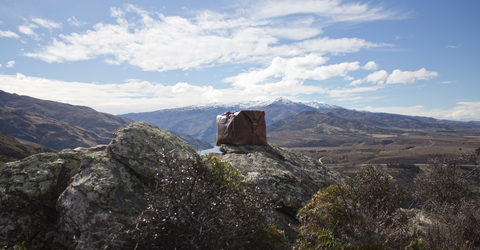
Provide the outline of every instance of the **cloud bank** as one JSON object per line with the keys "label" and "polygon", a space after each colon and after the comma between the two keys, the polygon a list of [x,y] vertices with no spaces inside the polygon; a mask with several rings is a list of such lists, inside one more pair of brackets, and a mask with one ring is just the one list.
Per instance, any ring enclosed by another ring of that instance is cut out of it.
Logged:
{"label": "cloud bank", "polygon": [[[363,49],[391,46],[391,44],[374,43],[358,38],[348,38],[334,39],[327,37],[316,37],[323,32],[318,20],[325,20],[320,24],[325,25],[332,22],[351,21],[358,22],[390,18],[394,14],[378,9],[370,9],[365,5],[343,4],[339,1],[325,0],[321,1],[306,1],[302,4],[295,2],[294,6],[302,6],[301,9],[290,9],[293,1],[276,2],[277,10],[270,9],[273,2],[265,1],[254,14],[246,15],[231,15],[207,11],[199,12],[192,19],[178,16],[166,16],[161,13],[150,13],[133,5],[126,5],[122,8],[111,8],[110,13],[111,17],[116,19],[116,23],[111,24],[97,23],[93,28],[82,33],[73,33],[53,38],[51,43],[25,55],[48,62],[60,63],[70,61],[90,60],[101,57],[107,57],[106,62],[113,64],[127,63],[146,71],[166,71],[178,69],[184,70],[208,67],[228,63],[267,63],[275,57],[288,57],[303,56],[310,53],[325,54],[339,54],[356,52]],[[23,33],[34,36],[37,25],[50,28],[57,28],[55,24],[33,19],[36,24],[25,24],[18,29]],[[272,17],[285,16],[294,13],[311,13],[312,15],[289,22],[273,20]],[[287,42],[279,41],[287,37]],[[73,17],[69,21],[75,24]]]}

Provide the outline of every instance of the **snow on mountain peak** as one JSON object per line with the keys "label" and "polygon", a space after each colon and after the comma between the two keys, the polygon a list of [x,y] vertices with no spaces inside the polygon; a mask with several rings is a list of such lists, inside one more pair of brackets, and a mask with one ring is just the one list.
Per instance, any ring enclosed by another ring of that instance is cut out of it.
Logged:
{"label": "snow on mountain peak", "polygon": [[297,105],[302,105],[311,107],[317,109],[321,110],[333,108],[339,108],[339,106],[331,105],[323,103],[315,102],[311,101],[307,102],[295,102],[285,98],[280,97],[273,100],[265,101],[252,101],[237,103],[226,103],[222,102],[222,103],[217,102],[204,105],[197,105],[178,108],[180,110],[192,110],[207,109],[224,108],[244,109],[242,110],[251,109],[261,109],[267,106],[272,105],[276,105],[290,107]]}

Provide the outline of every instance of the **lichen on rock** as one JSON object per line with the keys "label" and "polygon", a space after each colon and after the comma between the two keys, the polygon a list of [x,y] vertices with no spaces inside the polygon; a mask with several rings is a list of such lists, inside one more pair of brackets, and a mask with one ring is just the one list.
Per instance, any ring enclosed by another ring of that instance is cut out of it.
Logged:
{"label": "lichen on rock", "polygon": [[156,182],[165,177],[164,172],[169,169],[168,165],[170,160],[174,160],[183,161],[191,159],[197,155],[196,151],[187,143],[166,130],[149,124],[144,122],[138,122],[131,125],[114,133],[114,138],[108,146],[107,151],[109,156],[120,161],[134,171],[137,176],[143,181],[151,186]]}
{"label": "lichen on rock", "polygon": [[272,219],[278,228],[289,231],[293,233],[289,225],[297,223],[296,218],[296,213],[319,189],[335,183],[341,183],[344,181],[343,176],[336,172],[332,171],[321,163],[294,150],[279,147],[273,144],[261,145],[242,145],[240,146],[223,144],[220,149],[224,154],[216,156],[229,162],[240,171],[244,177],[244,181],[253,183],[259,186],[263,194],[271,198],[276,207],[273,214],[271,214]]}
{"label": "lichen on rock", "polygon": [[[77,249],[88,248],[88,237],[94,232],[101,221],[106,221],[110,218],[126,221],[133,220],[149,206],[152,191],[158,183],[162,181],[175,164],[196,165],[199,157],[190,145],[168,131],[143,122],[137,122],[116,132],[110,144],[89,148],[79,148],[53,153],[37,154],[16,162],[8,163],[0,173],[0,247],[6,246],[11,248],[18,243],[27,242],[31,249]],[[343,180],[341,175],[328,169],[317,161],[292,150],[269,144],[261,146],[238,146],[224,145],[220,148],[224,153],[218,157],[229,162],[243,177],[243,181],[255,184],[265,196],[271,197],[276,206],[265,212],[269,220],[281,230],[286,230],[295,220],[296,211],[305,204],[318,189]]]}
{"label": "lichen on rock", "polygon": [[186,160],[197,157],[196,153],[188,144],[167,131],[140,121],[118,131],[110,144],[87,148],[68,149],[57,153],[46,153],[34,155],[17,162],[7,163],[5,168],[0,172],[0,246],[12,247],[16,244],[27,242],[31,249],[81,249],[84,245],[84,237],[95,230],[94,226],[100,218],[116,217],[120,218],[134,218],[148,206],[148,195],[154,183],[163,176],[164,171],[175,161],[179,159]]}

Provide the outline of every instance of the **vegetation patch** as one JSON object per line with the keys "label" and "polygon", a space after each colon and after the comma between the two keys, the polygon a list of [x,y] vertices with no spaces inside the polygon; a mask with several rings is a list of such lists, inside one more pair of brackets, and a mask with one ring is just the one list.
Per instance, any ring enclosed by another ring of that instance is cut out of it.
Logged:
{"label": "vegetation patch", "polygon": [[[418,166],[411,164],[389,164],[388,168],[404,171],[421,172],[414,178],[413,189],[407,190],[395,186],[390,181],[389,175],[379,166],[364,166],[357,171],[355,177],[350,179],[345,185],[332,185],[319,191],[297,215],[301,223],[300,229],[300,237],[297,243],[297,249],[479,249],[480,242],[480,198],[468,178],[469,174],[461,170],[463,164],[479,160],[474,153],[460,156],[443,156],[432,159],[424,171],[420,171]],[[410,200],[406,203],[406,196],[414,196],[416,200]]]}
{"label": "vegetation patch", "polygon": [[111,217],[105,218],[105,222],[99,221],[98,225],[111,225],[107,228],[101,226],[91,232],[87,246],[96,249],[115,249],[111,247],[125,249],[273,249],[278,245],[284,244],[284,237],[283,232],[268,224],[263,215],[271,205],[268,198],[261,195],[258,187],[242,183],[243,176],[228,162],[212,156],[204,158],[198,158],[194,161],[180,161],[171,159],[166,154],[165,159],[170,170],[164,179],[158,182],[152,192],[148,194],[150,202],[147,209],[132,221],[120,223]]}

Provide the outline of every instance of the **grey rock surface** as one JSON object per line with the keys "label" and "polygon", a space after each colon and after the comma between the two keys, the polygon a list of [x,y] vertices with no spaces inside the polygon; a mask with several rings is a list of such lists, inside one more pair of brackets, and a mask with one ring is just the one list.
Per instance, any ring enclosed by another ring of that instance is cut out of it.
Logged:
{"label": "grey rock surface", "polygon": [[[93,232],[98,232],[97,227],[106,227],[100,223],[110,218],[126,221],[134,219],[149,206],[149,196],[157,181],[165,177],[170,166],[178,161],[183,163],[197,160],[199,156],[189,144],[165,130],[143,122],[131,124],[127,127],[116,132],[110,144],[89,148],[80,148],[53,153],[37,154],[16,162],[7,163],[5,167],[0,173],[0,248],[4,246],[11,250],[15,244],[28,244],[30,249],[89,249],[88,241]],[[220,148],[225,154],[217,156],[228,161],[244,175],[244,181],[256,184],[264,194],[273,199],[275,205],[269,213],[271,222],[276,224],[279,229],[286,230],[295,222],[296,211],[303,206],[318,189],[343,181],[342,176],[330,170],[318,162],[295,151],[271,145],[257,146],[234,146],[224,145]]]}
{"label": "grey rock surface", "polygon": [[[174,160],[187,161],[197,155],[196,151],[187,143],[171,133],[163,129],[143,122],[134,123],[129,126],[114,133],[114,138],[107,148],[107,152],[110,157],[116,159],[135,172],[138,177],[148,185],[153,185],[155,181],[164,178],[164,173],[168,168],[169,160]],[[173,159],[166,159],[167,156]]]}
{"label": "grey rock surface", "polygon": [[279,147],[273,144],[261,145],[249,145],[239,146],[223,144],[220,149],[224,154],[216,156],[229,162],[240,171],[244,177],[244,181],[253,183],[259,186],[263,194],[271,198],[276,206],[274,212],[271,216],[278,228],[293,233],[293,226],[297,223],[296,218],[297,211],[320,189],[335,183],[340,183],[344,182],[344,177],[338,173],[331,170],[316,160],[306,156],[294,150]]}
{"label": "grey rock surface", "polygon": [[241,172],[247,182],[251,182],[258,185],[277,202],[279,206],[298,208],[303,207],[308,200],[321,188],[326,187],[335,183],[341,183],[344,181],[343,176],[336,172],[332,171],[318,161],[304,155],[294,150],[279,147],[271,144],[265,145],[249,145],[239,146],[223,144],[220,149],[224,154],[217,156],[228,161]]}
{"label": "grey rock surface", "polygon": [[166,151],[178,159],[188,159],[197,157],[196,152],[185,142],[163,129],[141,122],[132,124],[118,131],[110,144],[89,148],[80,148],[53,153],[37,154],[16,162],[8,163],[0,173],[0,247],[7,246],[9,250],[16,244],[28,244],[30,249],[84,249],[86,238],[98,226],[97,222],[109,217],[126,218],[134,218],[148,206],[148,194],[156,179],[161,177],[163,172],[174,159],[165,157]]}

